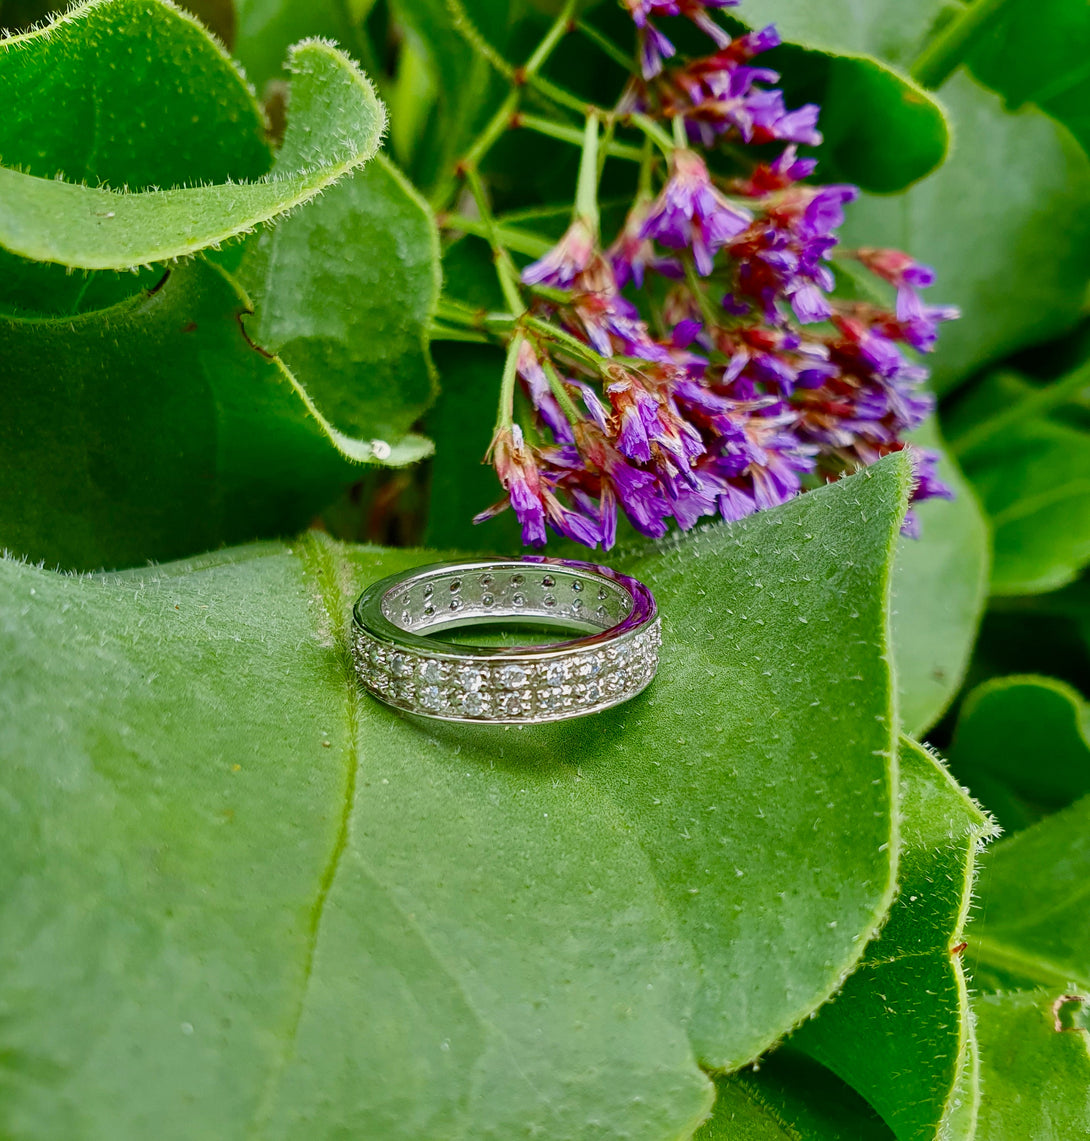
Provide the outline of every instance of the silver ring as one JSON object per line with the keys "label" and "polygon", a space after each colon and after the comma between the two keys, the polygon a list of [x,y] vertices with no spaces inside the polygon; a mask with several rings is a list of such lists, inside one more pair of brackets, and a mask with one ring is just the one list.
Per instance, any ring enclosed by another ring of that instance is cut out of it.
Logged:
{"label": "silver ring", "polygon": [[[450,721],[531,724],[582,716],[622,703],[644,690],[656,673],[662,630],[653,595],[640,581],[592,563],[529,556],[520,560],[477,560],[431,564],[385,578],[366,589],[353,610],[355,662],[361,683],[376,698],[406,712]],[[426,636],[445,629],[518,620],[588,632],[583,636],[550,644],[499,648],[456,645]]]}

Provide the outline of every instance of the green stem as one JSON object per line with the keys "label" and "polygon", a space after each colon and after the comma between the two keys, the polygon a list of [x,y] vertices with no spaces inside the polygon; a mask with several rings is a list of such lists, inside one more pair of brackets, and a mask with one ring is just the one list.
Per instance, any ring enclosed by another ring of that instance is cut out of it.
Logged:
{"label": "green stem", "polygon": [[524,66],[524,72],[528,75],[536,73],[543,65],[562,38],[574,28],[573,17],[577,0],[566,0],[565,4],[540,43]]}
{"label": "green stem", "polygon": [[689,146],[684,124],[684,117],[680,114],[676,114],[672,120],[672,131],[674,143],[678,149],[685,149]]}
{"label": "green stem", "polygon": [[963,62],[974,42],[1000,14],[1009,0],[974,0],[966,8],[953,18],[933,37],[916,58],[910,69],[911,76],[923,87],[933,89],[940,87]]}
{"label": "green stem", "polygon": [[515,334],[508,347],[501,384],[496,426],[497,431],[510,430],[514,422],[514,395],[517,377],[517,368],[519,352],[524,339],[522,334]]}
{"label": "green stem", "polygon": [[1090,387],[1090,363],[1086,363],[1060,380],[1047,385],[1021,400],[1002,409],[994,415],[976,424],[970,429],[952,440],[949,446],[954,455],[961,458],[977,450],[1004,430],[1042,415],[1075,397],[1079,392]]}
{"label": "green stem", "polygon": [[468,166],[465,171],[465,177],[473,195],[482,221],[487,230],[488,237],[493,253],[493,260],[501,290],[512,314],[518,316],[526,309],[519,291],[518,274],[505,247],[501,243],[498,231],[485,190],[475,166]]}
{"label": "green stem", "polygon": [[526,85],[533,88],[548,99],[560,106],[564,106],[581,116],[585,116],[591,108],[591,104],[581,99],[555,83],[536,73],[527,73],[524,77]]}
{"label": "green stem", "polygon": [[[543,135],[577,146],[582,146],[585,134],[574,127],[539,116],[523,113],[518,115],[516,120],[517,126],[531,130]],[[599,146],[603,153],[609,156],[634,162],[640,162],[642,153],[639,148],[616,142],[603,143]]]}
{"label": "green stem", "polygon": [[597,191],[599,171],[598,162],[599,123],[597,112],[593,111],[587,115],[585,126],[574,207],[575,216],[580,217],[589,225],[596,240],[599,234],[599,212],[597,200]]}
{"label": "green stem", "polygon": [[606,118],[603,134],[598,144],[599,152],[596,180],[596,185],[600,186],[603,173],[611,148],[614,144],[614,138],[616,122],[612,115]]}
{"label": "green stem", "polygon": [[476,166],[503,133],[510,125],[519,103],[519,92],[516,90],[509,93],[463,157],[459,165],[463,167]]}
{"label": "green stem", "polygon": [[624,51],[594,27],[582,20],[576,22],[576,29],[622,68],[627,74],[635,71],[635,62],[632,56]]}
{"label": "green stem", "polygon": [[435,319],[471,327],[479,327],[482,320],[482,311],[464,302],[441,295],[436,304]]}
{"label": "green stem", "polygon": [[479,219],[475,219],[457,214],[445,214],[438,219],[443,229],[459,231],[489,240],[494,236],[502,247],[535,258],[542,257],[555,243],[539,235],[523,230],[498,224],[491,226]]}
{"label": "green stem", "polygon": [[630,123],[644,133],[645,137],[655,143],[667,158],[671,157],[676,148],[674,142],[668,134],[651,119],[641,112],[634,112],[626,117]]}
{"label": "green stem", "polygon": [[533,316],[525,316],[523,320],[523,324],[564,349],[600,373],[608,362],[591,347],[560,328]]}
{"label": "green stem", "polygon": [[546,355],[540,353],[540,360],[551,390],[565,416],[573,426],[584,418],[572,400],[570,395]]}
{"label": "green stem", "polygon": [[638,181],[637,198],[650,200],[653,196],[652,189],[652,173],[655,155],[650,137],[645,137],[641,155],[641,166]]}
{"label": "green stem", "polygon": [[[478,44],[479,35],[458,4],[463,18],[457,22],[460,33],[488,59],[515,87],[506,97],[492,117],[456,166],[456,172],[461,173],[465,168],[478,165],[505,130],[511,126],[521,98],[521,85],[526,82],[538,83],[537,71],[542,67],[565,33],[571,29],[572,17],[577,0],[566,0],[565,6],[525,65],[519,69],[514,68],[499,56],[483,40]],[[439,210],[449,203],[456,190],[457,184],[455,178],[447,177],[440,183],[432,197],[433,208]]]}
{"label": "green stem", "polygon": [[492,343],[490,338],[484,333],[478,330],[461,327],[448,326],[439,321],[432,320],[428,329],[429,340],[480,343]]}

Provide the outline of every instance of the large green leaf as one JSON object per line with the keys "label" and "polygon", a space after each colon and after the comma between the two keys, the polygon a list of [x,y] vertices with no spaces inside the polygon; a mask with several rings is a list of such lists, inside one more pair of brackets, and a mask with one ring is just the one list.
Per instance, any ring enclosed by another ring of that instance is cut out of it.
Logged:
{"label": "large green leaf", "polygon": [[962,307],[962,319],[944,326],[932,363],[938,390],[950,389],[983,363],[1055,335],[1072,325],[1081,313],[1090,257],[1090,161],[1063,128],[1030,106],[1012,116],[1001,109],[998,98],[961,74],[945,85],[942,92],[957,142],[943,167],[902,195],[887,197],[865,196],[849,208],[843,233],[845,244],[900,247],[937,270],[937,281],[931,291],[937,300]]}
{"label": "large green leaf", "polygon": [[1003,95],[1008,106],[1016,108],[1030,101],[1066,125],[1085,148],[1090,150],[1090,74],[1085,63],[1090,52],[1090,9],[1080,0],[1007,0],[975,41],[967,59],[972,70],[981,81]]}
{"label": "large green leaf", "polygon": [[342,435],[327,423],[281,362],[253,349],[239,323],[252,303],[222,271],[197,258],[171,272],[160,287],[100,312],[68,320],[0,318],[0,387],[7,411],[0,424],[0,447],[6,492],[0,499],[0,545],[54,565],[84,569],[129,565],[201,551],[228,541],[299,529],[352,478],[352,464],[379,458],[395,462],[420,458],[427,446],[414,437],[376,458],[374,445]]}
{"label": "large green leaf", "polygon": [[955,946],[960,944],[970,902],[977,849],[984,838],[995,834],[994,825],[952,780],[940,762],[906,738],[901,745],[900,790],[901,841],[898,898],[881,933],[868,948],[861,964],[834,1001],[796,1033],[791,1042],[836,1072],[875,1107],[902,1141],[926,1141],[937,1136],[972,1141],[976,1117],[976,1053],[964,970]]}
{"label": "large green leaf", "polygon": [[711,1116],[694,1136],[694,1141],[893,1141],[895,1135],[857,1093],[812,1059],[787,1047],[775,1052],[755,1069],[716,1079],[716,1102]]}
{"label": "large green leaf", "polygon": [[1028,1141],[1061,1141],[1090,1136],[1090,1070],[1086,1010],[1090,981],[1090,924],[1085,907],[1086,887],[1090,879],[1090,798],[1084,798],[1071,807],[994,846],[982,861],[976,919],[969,929],[968,960],[979,983],[1001,992],[976,999],[983,1089],[978,1136],[983,1139],[1014,1137]]}
{"label": "large green leaf", "polygon": [[456,10],[444,0],[395,0],[391,7],[400,23],[405,27],[409,45],[429,72],[435,88],[436,104],[424,145],[418,147],[413,172],[422,185],[430,185],[438,179],[451,176],[455,162],[471,143],[473,130],[483,125],[483,121],[503,96],[506,81],[498,77],[491,65],[458,31]]}
{"label": "large green leaf", "polygon": [[1090,1039],[1086,1029],[1057,1030],[1053,992],[1039,991],[981,996],[975,1003],[982,1060],[982,1095],[977,1136],[983,1141],[1014,1139],[1018,1141],[1076,1141],[1090,1136]]}
{"label": "large green leaf", "polygon": [[439,237],[430,210],[394,166],[381,157],[328,191],[307,209],[290,216],[251,242],[238,277],[253,299],[256,314],[246,324],[252,339],[280,356],[329,419],[344,432],[393,441],[404,435],[434,396],[435,385],[427,338],[440,287]]}
{"label": "large green leaf", "polygon": [[996,545],[991,587],[995,594],[1012,595],[1049,591],[1072,582],[1090,559],[1090,437],[1079,419],[1089,406],[1090,369],[1084,364],[1065,377],[1045,385],[1035,385],[1010,372],[995,373],[973,388],[957,421],[960,429],[952,442],[993,523]]}
{"label": "large green leaf", "polygon": [[962,706],[951,748],[951,763],[958,775],[990,806],[1006,830],[1023,828],[1046,811],[1064,807],[1090,792],[1090,715],[1080,695],[1069,686],[1049,678],[1021,676],[997,679],[975,688]]}
{"label": "large green leaf", "polygon": [[156,0],[100,0],[74,8],[42,29],[0,41],[0,88],[8,112],[0,123],[0,162],[8,169],[43,178],[137,190],[259,179],[269,171],[271,156],[259,107],[237,66],[190,15]]}
{"label": "large green leaf", "polygon": [[996,845],[982,862],[980,886],[981,912],[969,931],[971,955],[984,964],[1039,985],[1090,988],[1090,921],[1085,904],[1086,887],[1090,880],[1090,798],[1083,798],[1067,809],[1046,818]]}
{"label": "large green leaf", "polygon": [[932,499],[914,507],[921,527],[918,539],[903,538],[899,544],[893,580],[892,625],[899,698],[899,716],[906,731],[921,734],[934,724],[961,687],[988,592],[990,553],[989,529],[972,489],[948,455],[933,420],[913,438],[919,445],[940,451],[939,474],[955,491],[955,500]]}
{"label": "large green leaf", "polygon": [[775,23],[782,36],[792,42],[811,45],[822,50],[872,56],[897,65],[906,70],[928,37],[945,6],[947,0],[924,0],[908,5],[895,0],[827,0],[819,5],[806,0],[746,0],[741,12],[752,25]]}
{"label": "large green leaf", "polygon": [[[257,181],[232,182],[225,171],[218,181],[201,186],[203,165],[195,162],[192,169],[146,159],[138,143],[130,154],[116,142],[125,130],[144,135],[132,111],[147,113],[140,84],[128,91],[119,79],[109,98],[127,101],[127,115],[114,114],[113,163],[101,170],[77,149],[71,163],[84,171],[72,181],[64,181],[64,137],[42,143],[49,156],[31,173],[11,166],[20,162],[18,150],[0,152],[0,248],[25,258],[87,269],[122,269],[177,257],[223,241],[304,202],[374,155],[385,125],[385,113],[369,82],[348,58],[326,43],[311,40],[292,50],[292,114],[274,173]],[[33,92],[37,68],[64,76],[71,67],[73,84],[86,84],[87,67],[79,65],[103,37],[120,49],[125,37],[112,34],[120,27],[140,46],[124,46],[126,66],[131,56],[145,57],[135,74],[170,72],[175,55],[184,62],[196,58],[204,67],[174,78],[173,98],[166,106],[156,105],[156,115],[187,114],[187,86],[208,81],[214,96],[221,87],[242,85],[196,22],[166,4],[136,0],[105,0],[73,11],[48,28],[1,44],[0,61],[14,55],[34,61],[11,69],[5,100],[19,100],[22,82]],[[133,191],[80,184],[80,177],[128,180],[131,163],[134,181],[149,178],[160,168],[178,182],[176,188]],[[41,121],[51,120],[50,99],[64,96],[51,81],[28,138],[35,139]],[[249,120],[225,135],[253,150],[253,124]],[[93,96],[78,101],[74,110],[87,115],[99,107]],[[234,115],[252,120],[252,100]],[[208,56],[220,70],[209,80]],[[196,132],[186,131],[195,149],[201,145]],[[63,129],[76,130],[70,120]]]}
{"label": "large green leaf", "polygon": [[594,719],[516,730],[423,723],[397,714],[362,694],[351,675],[346,628],[350,602],[365,583],[428,557],[420,551],[343,548],[318,538],[226,552],[185,565],[72,579],[11,561],[0,563],[0,748],[2,780],[0,970],[5,1000],[0,1046],[9,1075],[0,1128],[28,1138],[110,1138],[202,1135],[315,1136],[429,1137],[676,1138],[695,1128],[708,1106],[708,1084],[694,1062],[733,1067],[756,1056],[831,994],[862,951],[892,896],[894,729],[884,630],[890,563],[910,473],[901,457],[734,527],[715,527],[624,561],[656,590],[667,638],[658,680],[640,699]]}

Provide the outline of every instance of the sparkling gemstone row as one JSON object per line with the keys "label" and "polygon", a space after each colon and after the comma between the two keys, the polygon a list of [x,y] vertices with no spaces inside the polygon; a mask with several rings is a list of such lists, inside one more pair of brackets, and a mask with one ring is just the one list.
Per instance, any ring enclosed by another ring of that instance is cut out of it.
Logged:
{"label": "sparkling gemstone row", "polygon": [[565,658],[504,660],[492,662],[449,660],[382,643],[360,630],[356,635],[357,669],[362,683],[382,700],[409,710],[440,716],[486,720],[546,719],[614,703],[641,690],[655,673],[661,631],[657,621],[652,626],[610,646],[574,651]]}

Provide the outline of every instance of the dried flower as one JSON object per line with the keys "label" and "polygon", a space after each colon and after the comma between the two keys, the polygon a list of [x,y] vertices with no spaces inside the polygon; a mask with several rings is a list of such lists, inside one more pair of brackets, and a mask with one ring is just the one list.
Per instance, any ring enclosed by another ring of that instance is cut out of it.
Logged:
{"label": "dried flower", "polygon": [[[796,143],[819,143],[817,106],[787,109],[775,72],[751,63],[780,41],[772,27],[730,39],[708,12],[727,3],[690,0],[625,0],[640,34],[642,79],[634,79],[622,102],[664,119],[677,118],[689,145],[674,148],[665,182],[653,199],[645,179],[620,233],[606,250],[600,249],[595,225],[579,213],[554,249],[522,271],[524,284],[548,286],[532,299],[533,339],[521,341],[514,364],[540,436],[553,442],[531,447],[517,424],[500,426],[490,454],[507,495],[478,520],[511,506],[522,523],[524,542],[541,545],[549,529],[590,546],[613,546],[620,511],[641,534],[661,538],[672,520],[683,530],[712,515],[732,520],[778,505],[801,491],[804,480],[832,480],[906,446],[905,439],[933,410],[933,398],[922,388],[928,373],[903,350],[930,351],[940,322],[956,317],[956,309],[924,305],[919,292],[932,284],[934,272],[900,251],[866,248],[839,252],[837,233],[856,187],[811,184],[816,160],[798,155]],[[696,147],[713,147],[727,134],[735,144],[786,142],[783,152],[728,181],[714,177]],[[893,307],[837,299],[832,257],[852,257],[897,290]],[[652,18],[685,16],[711,36],[717,49],[706,58],[666,65],[677,53]],[[934,454],[915,448],[916,500],[953,494],[936,475]],[[648,318],[622,289],[642,290],[655,278],[664,279]]]}

